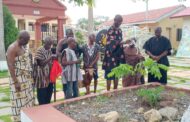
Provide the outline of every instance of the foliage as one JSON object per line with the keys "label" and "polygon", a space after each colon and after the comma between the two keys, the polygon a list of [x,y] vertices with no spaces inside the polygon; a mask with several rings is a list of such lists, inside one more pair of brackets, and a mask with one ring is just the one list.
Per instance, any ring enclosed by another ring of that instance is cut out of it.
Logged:
{"label": "foliage", "polygon": [[[87,5],[91,7],[95,6],[94,5],[95,0],[68,0],[69,3],[73,3],[79,6],[82,6],[86,4]],[[64,0],[59,0],[62,1],[66,1]]]}
{"label": "foliage", "polygon": [[15,21],[11,13],[6,6],[3,6],[3,11],[4,27],[4,36],[5,46],[5,50],[7,50],[8,46],[17,39],[18,31],[18,30],[15,25]]}
{"label": "foliage", "polygon": [[[93,19],[94,20],[93,24],[94,22],[94,30],[97,30],[98,26],[101,25],[101,24],[109,19],[109,17],[103,16],[98,16]],[[78,27],[87,31],[88,29],[88,19],[84,18],[82,18],[78,20],[77,27]]]}
{"label": "foliage", "polygon": [[143,74],[141,75],[145,75],[146,71],[146,70],[150,73],[152,74],[150,75],[155,75],[153,76],[159,79],[161,79],[162,75],[161,74],[160,69],[167,70],[168,70],[168,67],[162,64],[159,64],[155,61],[150,58],[147,58],[146,60],[139,63],[134,67],[127,64],[121,64],[117,67],[113,69],[112,69],[111,73],[108,74],[108,77],[110,77],[114,76],[118,78],[120,78],[124,76],[131,75],[133,75],[137,73],[137,72]]}
{"label": "foliage", "polygon": [[161,98],[161,95],[160,95],[163,90],[164,92],[164,88],[165,87],[161,86],[160,87],[148,89],[139,89],[137,92],[137,96],[141,97],[142,99],[143,100],[148,103],[151,107],[155,107]]}
{"label": "foliage", "polygon": [[88,30],[88,20],[86,18],[82,18],[78,20],[77,26],[80,28],[84,30]]}
{"label": "foliage", "polygon": [[83,45],[85,43],[85,39],[83,33],[81,31],[77,30],[75,33],[75,36],[77,40],[77,42],[79,45]]}
{"label": "foliage", "polygon": [[117,78],[121,78],[121,77],[129,75],[133,75],[134,74],[133,67],[131,65],[125,64],[120,64],[119,66],[113,69],[112,70],[108,75],[108,77],[116,76]]}

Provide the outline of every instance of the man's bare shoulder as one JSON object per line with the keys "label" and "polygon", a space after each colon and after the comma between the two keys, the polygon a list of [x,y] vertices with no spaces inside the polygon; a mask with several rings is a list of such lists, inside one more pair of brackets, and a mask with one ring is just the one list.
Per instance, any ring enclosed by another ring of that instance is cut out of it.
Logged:
{"label": "man's bare shoulder", "polygon": [[18,51],[18,47],[15,42],[13,43],[8,47],[7,52],[7,53],[11,52],[12,53],[16,53]]}

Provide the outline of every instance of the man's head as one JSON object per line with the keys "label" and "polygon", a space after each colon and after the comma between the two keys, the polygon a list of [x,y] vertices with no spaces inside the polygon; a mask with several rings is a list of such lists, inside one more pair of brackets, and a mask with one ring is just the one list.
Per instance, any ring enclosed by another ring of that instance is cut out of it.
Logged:
{"label": "man's head", "polygon": [[117,28],[119,28],[123,21],[123,19],[121,15],[116,15],[114,19],[114,26]]}
{"label": "man's head", "polygon": [[160,38],[162,31],[161,27],[157,27],[155,30],[155,34],[158,38],[159,36]]}
{"label": "man's head", "polygon": [[72,29],[67,29],[66,32],[66,36],[67,38],[72,37],[74,37],[74,34]]}
{"label": "man's head", "polygon": [[95,42],[96,38],[95,34],[90,34],[88,38],[89,38],[89,42],[92,44]]}
{"label": "man's head", "polygon": [[24,30],[23,30],[19,32],[18,41],[19,45],[22,46],[26,46],[28,43],[30,39],[30,36],[28,32]]}
{"label": "man's head", "polygon": [[47,50],[51,49],[51,47],[53,43],[53,41],[51,37],[46,37],[44,41],[44,48]]}
{"label": "man's head", "polygon": [[74,38],[73,37],[69,37],[67,41],[68,41],[68,47],[72,49],[74,49],[76,46],[76,42]]}

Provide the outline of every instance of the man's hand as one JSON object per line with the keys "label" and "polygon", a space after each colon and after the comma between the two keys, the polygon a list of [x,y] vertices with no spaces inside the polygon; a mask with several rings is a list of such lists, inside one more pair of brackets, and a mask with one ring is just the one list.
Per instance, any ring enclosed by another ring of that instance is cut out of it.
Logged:
{"label": "man's hand", "polygon": [[52,56],[51,54],[51,59],[56,59],[57,57],[57,55],[53,54]]}
{"label": "man's hand", "polygon": [[159,61],[161,57],[159,56],[153,56],[152,59],[156,61]]}
{"label": "man's hand", "polygon": [[18,82],[15,83],[15,88],[16,92],[20,92],[21,90],[21,84]]}
{"label": "man's hand", "polygon": [[76,64],[80,64],[81,62],[81,60],[77,60],[76,63]]}

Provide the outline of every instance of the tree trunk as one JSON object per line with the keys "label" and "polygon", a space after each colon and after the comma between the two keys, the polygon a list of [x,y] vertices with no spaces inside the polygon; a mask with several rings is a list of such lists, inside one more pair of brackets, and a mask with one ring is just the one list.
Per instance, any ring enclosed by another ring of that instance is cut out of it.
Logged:
{"label": "tree trunk", "polygon": [[0,71],[5,70],[7,69],[6,58],[5,54],[4,39],[4,32],[3,17],[3,7],[2,0],[0,0],[0,46],[1,44],[0,49]]}
{"label": "tree trunk", "polygon": [[89,34],[93,32],[94,25],[93,18],[93,8],[89,6],[88,9],[88,32]]}

